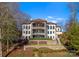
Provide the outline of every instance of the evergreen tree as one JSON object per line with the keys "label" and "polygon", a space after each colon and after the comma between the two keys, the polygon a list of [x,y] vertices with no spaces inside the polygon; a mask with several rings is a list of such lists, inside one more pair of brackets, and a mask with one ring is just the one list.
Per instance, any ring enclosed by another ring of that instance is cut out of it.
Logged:
{"label": "evergreen tree", "polygon": [[70,20],[68,25],[65,26],[67,26],[67,30],[65,34],[63,34],[65,35],[61,37],[63,37],[62,41],[64,42],[65,40],[65,43],[64,43],[67,48],[71,50],[74,50],[76,54],[77,51],[79,51],[79,23],[77,19],[78,9],[78,7],[76,7],[76,4],[70,4],[71,13]]}

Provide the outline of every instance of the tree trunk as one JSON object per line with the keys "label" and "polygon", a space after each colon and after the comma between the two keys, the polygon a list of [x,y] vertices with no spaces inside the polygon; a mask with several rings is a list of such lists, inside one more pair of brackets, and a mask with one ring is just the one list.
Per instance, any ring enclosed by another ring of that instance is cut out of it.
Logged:
{"label": "tree trunk", "polygon": [[8,51],[9,48],[9,43],[7,39],[7,53],[9,50]]}
{"label": "tree trunk", "polygon": [[2,45],[0,40],[0,57],[2,57]]}
{"label": "tree trunk", "polygon": [[[2,42],[0,41],[0,58],[2,55]],[[0,29],[0,39],[1,41],[1,27]]]}

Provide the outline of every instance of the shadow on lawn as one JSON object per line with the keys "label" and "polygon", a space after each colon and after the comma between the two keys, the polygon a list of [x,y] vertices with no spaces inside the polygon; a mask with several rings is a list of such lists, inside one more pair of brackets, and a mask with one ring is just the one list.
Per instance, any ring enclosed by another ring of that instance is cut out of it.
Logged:
{"label": "shadow on lawn", "polygon": [[11,49],[10,47],[10,51],[4,56],[6,57],[11,53],[18,48],[23,48],[23,46],[28,44],[29,40],[27,39],[18,39],[17,41],[13,41],[13,43],[15,44]]}

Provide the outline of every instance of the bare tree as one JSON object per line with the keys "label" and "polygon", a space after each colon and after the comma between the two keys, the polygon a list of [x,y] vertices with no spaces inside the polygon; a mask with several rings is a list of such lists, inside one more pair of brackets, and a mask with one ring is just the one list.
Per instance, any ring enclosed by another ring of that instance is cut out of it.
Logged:
{"label": "bare tree", "polygon": [[6,6],[11,10],[9,11],[11,14],[15,19],[16,20],[18,29],[22,30],[21,29],[21,26],[23,22],[27,22],[30,21],[31,17],[29,14],[23,13],[23,12],[19,10],[19,4],[15,2],[8,2],[10,3],[6,3]]}

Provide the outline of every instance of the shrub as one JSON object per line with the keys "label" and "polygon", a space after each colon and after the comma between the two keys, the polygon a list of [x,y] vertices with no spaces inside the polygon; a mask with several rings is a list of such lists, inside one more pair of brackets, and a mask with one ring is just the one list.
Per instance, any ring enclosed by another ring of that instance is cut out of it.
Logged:
{"label": "shrub", "polygon": [[31,40],[51,40],[53,39],[47,38],[31,38]]}
{"label": "shrub", "polygon": [[34,53],[35,52],[39,50],[37,48],[33,48]]}

